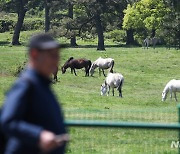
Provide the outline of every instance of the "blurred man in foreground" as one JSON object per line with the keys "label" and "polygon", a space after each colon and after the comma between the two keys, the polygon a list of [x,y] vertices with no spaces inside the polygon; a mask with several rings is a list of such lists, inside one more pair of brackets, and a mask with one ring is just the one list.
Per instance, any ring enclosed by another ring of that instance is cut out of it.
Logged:
{"label": "blurred man in foreground", "polygon": [[51,75],[57,67],[59,62],[60,57],[59,52],[60,45],[50,36],[46,34],[40,34],[32,37],[30,41],[28,50],[29,58],[28,66],[15,83],[7,95],[2,112],[0,121],[4,132],[8,138],[8,142],[6,147],[5,154],[37,154],[42,153],[59,154],[63,154],[65,151],[65,144],[68,140],[68,136],[65,128],[63,114],[61,109],[58,104],[56,97],[54,96],[50,86],[51,83],[50,78]]}

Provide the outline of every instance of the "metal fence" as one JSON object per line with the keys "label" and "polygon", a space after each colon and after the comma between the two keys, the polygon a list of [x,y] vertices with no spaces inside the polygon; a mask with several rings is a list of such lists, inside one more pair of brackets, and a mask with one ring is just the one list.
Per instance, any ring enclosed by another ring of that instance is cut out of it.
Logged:
{"label": "metal fence", "polygon": [[[66,120],[66,125],[71,129],[70,133],[72,134],[72,142],[70,148],[68,149],[68,153],[126,153],[180,153],[179,147],[180,145],[178,141],[180,141],[180,105],[178,105],[178,123],[163,123],[141,122],[121,122],[105,120]],[[157,133],[156,137],[149,138],[147,135],[152,136]],[[174,149],[170,149],[173,141],[174,143]],[[101,148],[97,147],[102,141]],[[139,149],[137,147],[142,144],[144,145]],[[73,143],[75,145],[77,142],[77,146],[73,147]],[[126,134],[127,137],[123,138],[125,135],[122,134]],[[77,147],[78,144],[78,149]],[[125,146],[122,145],[127,145]],[[119,148],[114,148],[117,147]]]}

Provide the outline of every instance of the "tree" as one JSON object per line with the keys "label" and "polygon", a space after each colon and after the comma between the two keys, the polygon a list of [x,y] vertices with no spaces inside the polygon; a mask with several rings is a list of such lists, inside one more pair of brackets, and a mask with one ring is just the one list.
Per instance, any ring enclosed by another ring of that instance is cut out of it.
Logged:
{"label": "tree", "polygon": [[21,0],[17,1],[17,5],[16,3],[17,7],[16,5],[18,12],[17,10],[18,16],[18,18],[16,26],[14,32],[12,40],[12,45],[20,45],[19,39],[20,35],[20,33],[24,20],[25,15],[27,10],[26,7],[26,6],[28,2],[28,0]]}
{"label": "tree", "polygon": [[50,1],[48,0],[44,0],[44,4],[45,14],[45,32],[48,32],[50,28],[50,19],[49,15],[50,7]]}
{"label": "tree", "polygon": [[167,45],[168,45],[169,49],[172,45],[178,48],[180,48],[180,36],[179,38],[180,34],[180,11],[179,7],[180,5],[180,1],[178,4],[178,1],[174,0],[167,0],[166,2],[165,0],[166,6],[168,6],[171,10],[164,18],[164,20],[161,33],[163,34],[161,35],[163,35]]}
{"label": "tree", "polygon": [[86,30],[92,31],[93,27],[97,28],[96,29],[96,33],[98,37],[97,51],[98,50],[105,50],[104,41],[104,28],[102,24],[103,11],[104,6],[106,2],[106,0],[84,0],[80,1],[77,2],[80,2],[83,6],[86,12],[86,19],[84,19],[84,22],[80,25],[79,30],[79,35],[81,31]]}
{"label": "tree", "polygon": [[[120,0],[122,1],[116,0],[108,0],[108,5],[109,3],[107,10],[107,11],[109,14],[110,20],[109,22],[111,29],[119,29],[121,30],[122,28],[124,15],[124,11],[127,7],[128,4],[132,4],[136,2],[138,0]],[[134,30],[132,29],[126,29],[126,36],[127,34],[126,40],[126,44],[128,45],[135,44],[134,37]],[[112,26],[114,27],[111,27]]]}
{"label": "tree", "polygon": [[17,23],[16,23],[12,39],[12,45],[20,45],[19,39],[21,30],[23,25],[24,20],[26,12],[31,8],[35,7],[33,6],[38,6],[38,3],[39,5],[41,1],[31,0],[32,1],[26,0],[0,0],[1,10],[6,12],[17,13]]}
{"label": "tree", "polygon": [[123,28],[128,30],[131,29],[137,30],[138,29],[145,29],[151,31],[151,37],[154,37],[157,29],[158,29],[161,27],[164,20],[164,16],[170,12],[170,9],[167,7],[166,6],[163,0],[140,0],[132,5],[128,5],[126,10],[124,12],[125,14],[123,24]]}
{"label": "tree", "polygon": [[[73,14],[73,8],[74,4],[72,2],[68,2],[68,13],[69,19],[70,17],[73,21],[73,16],[74,12]],[[70,45],[73,46],[77,46],[76,39],[76,38],[75,34],[73,34],[70,39]]]}
{"label": "tree", "polygon": [[95,15],[96,29],[98,37],[98,43],[97,50],[105,50],[104,44],[104,40],[103,29],[100,15],[98,13]]}

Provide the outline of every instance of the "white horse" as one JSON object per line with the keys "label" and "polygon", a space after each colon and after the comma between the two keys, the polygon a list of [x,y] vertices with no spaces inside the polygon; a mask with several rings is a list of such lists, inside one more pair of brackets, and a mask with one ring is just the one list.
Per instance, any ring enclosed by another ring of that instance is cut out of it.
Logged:
{"label": "white horse", "polygon": [[110,88],[112,88],[112,91],[114,97],[114,88],[118,88],[117,89],[119,92],[119,97],[122,97],[122,87],[124,82],[124,78],[122,74],[118,73],[109,73],[105,80],[105,81],[101,86],[101,95],[105,95],[107,92],[107,97],[109,94]]}
{"label": "white horse", "polygon": [[152,45],[155,50],[156,43],[157,45],[158,41],[160,43],[161,42],[159,38],[154,37],[152,38],[147,38],[143,41],[144,45],[144,49],[146,46],[147,50],[149,46]]}
{"label": "white horse", "polygon": [[144,50],[146,46],[147,50],[150,44],[151,40],[150,38],[149,38],[147,38],[143,41],[144,45]]}
{"label": "white horse", "polygon": [[174,93],[175,99],[177,102],[176,92],[180,92],[180,80],[178,80],[172,79],[174,80],[170,80],[165,87],[162,93],[162,101],[165,101],[167,97],[168,92],[170,92],[170,97],[172,101],[172,93]]}
{"label": "white horse", "polygon": [[102,71],[104,76],[105,76],[104,69],[109,69],[110,67],[110,72],[113,73],[114,61],[114,59],[110,58],[105,58],[105,59],[100,57],[95,61],[93,62],[89,71],[92,77],[93,73],[94,75],[94,71],[98,66],[99,68],[99,75],[101,75],[101,69]]}

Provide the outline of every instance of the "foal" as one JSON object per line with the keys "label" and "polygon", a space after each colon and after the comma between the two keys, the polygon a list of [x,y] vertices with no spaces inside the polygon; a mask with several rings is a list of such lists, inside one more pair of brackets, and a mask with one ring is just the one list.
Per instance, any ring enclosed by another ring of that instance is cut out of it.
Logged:
{"label": "foal", "polygon": [[75,72],[73,73],[77,76],[75,68],[76,69],[80,69],[85,68],[85,74],[86,72],[85,76],[89,76],[89,70],[91,66],[91,61],[86,59],[75,59],[72,57],[70,57],[63,66],[62,69],[62,71],[63,75],[66,71],[66,69],[70,67],[71,69],[71,73]]}

